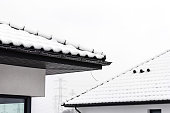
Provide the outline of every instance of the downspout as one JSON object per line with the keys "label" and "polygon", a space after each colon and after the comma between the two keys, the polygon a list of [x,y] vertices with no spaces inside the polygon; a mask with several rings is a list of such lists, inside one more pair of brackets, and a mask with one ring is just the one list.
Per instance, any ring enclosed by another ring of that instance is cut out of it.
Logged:
{"label": "downspout", "polygon": [[77,108],[76,106],[75,109],[78,113],[81,113]]}

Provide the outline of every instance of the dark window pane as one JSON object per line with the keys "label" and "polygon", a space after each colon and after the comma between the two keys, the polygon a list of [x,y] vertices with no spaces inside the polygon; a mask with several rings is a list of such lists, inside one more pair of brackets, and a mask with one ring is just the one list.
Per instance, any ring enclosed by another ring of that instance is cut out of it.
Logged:
{"label": "dark window pane", "polygon": [[10,98],[0,98],[0,104],[4,104],[17,103],[24,103],[25,100],[24,99]]}
{"label": "dark window pane", "polygon": [[152,109],[154,110],[150,110],[150,113],[161,113],[161,109]]}

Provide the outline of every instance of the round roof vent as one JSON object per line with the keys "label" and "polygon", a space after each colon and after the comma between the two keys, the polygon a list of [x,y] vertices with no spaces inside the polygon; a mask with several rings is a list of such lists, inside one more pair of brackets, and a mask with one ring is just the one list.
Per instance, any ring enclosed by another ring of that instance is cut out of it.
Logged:
{"label": "round roof vent", "polygon": [[136,72],[136,70],[133,70],[134,75]]}
{"label": "round roof vent", "polygon": [[140,68],[140,73],[144,73],[145,72],[141,69]]}
{"label": "round roof vent", "polygon": [[147,72],[150,72],[150,69],[148,67]]}

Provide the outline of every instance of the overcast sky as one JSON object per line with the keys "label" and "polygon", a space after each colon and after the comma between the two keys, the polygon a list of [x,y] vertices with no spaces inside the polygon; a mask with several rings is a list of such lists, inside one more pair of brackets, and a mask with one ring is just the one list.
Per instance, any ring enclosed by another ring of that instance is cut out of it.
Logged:
{"label": "overcast sky", "polygon": [[[170,44],[170,5],[169,0],[26,0],[0,0],[0,19],[2,20],[9,21],[16,24],[26,25],[33,29],[37,29],[46,33],[55,35],[55,36],[60,38],[64,38],[82,45],[102,51],[107,54],[107,61],[114,62],[109,66],[105,67],[102,71],[93,71],[92,74],[99,82],[114,76],[117,74],[126,70],[169,49]],[[78,73],[50,76],[47,77],[47,88],[49,92],[54,90],[48,88],[53,85],[49,81],[57,80],[57,77],[63,77],[67,81],[67,85],[64,86],[68,89],[75,89],[75,92],[79,92],[86,88],[88,88],[97,83],[92,77],[90,72],[83,73]],[[44,113],[48,113],[45,110]]]}

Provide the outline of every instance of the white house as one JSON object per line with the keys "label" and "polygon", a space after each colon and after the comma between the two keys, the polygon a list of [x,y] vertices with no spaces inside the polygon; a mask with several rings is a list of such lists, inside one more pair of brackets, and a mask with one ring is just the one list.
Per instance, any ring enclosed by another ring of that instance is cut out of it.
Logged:
{"label": "white house", "polygon": [[110,62],[105,61],[106,57],[103,53],[95,51],[94,49],[88,49],[75,44],[73,44],[63,39],[58,39],[51,35],[45,34],[30,29],[25,26],[18,26],[14,24],[6,22],[0,22],[0,113],[31,113],[31,97],[41,97],[45,96],[45,75],[49,75],[67,73],[86,71],[93,70],[102,69],[102,66],[109,65]]}
{"label": "white house", "polygon": [[74,107],[78,113],[170,113],[170,51],[167,51],[155,57],[119,75],[94,87],[71,99],[66,101],[63,105],[66,107]]}

